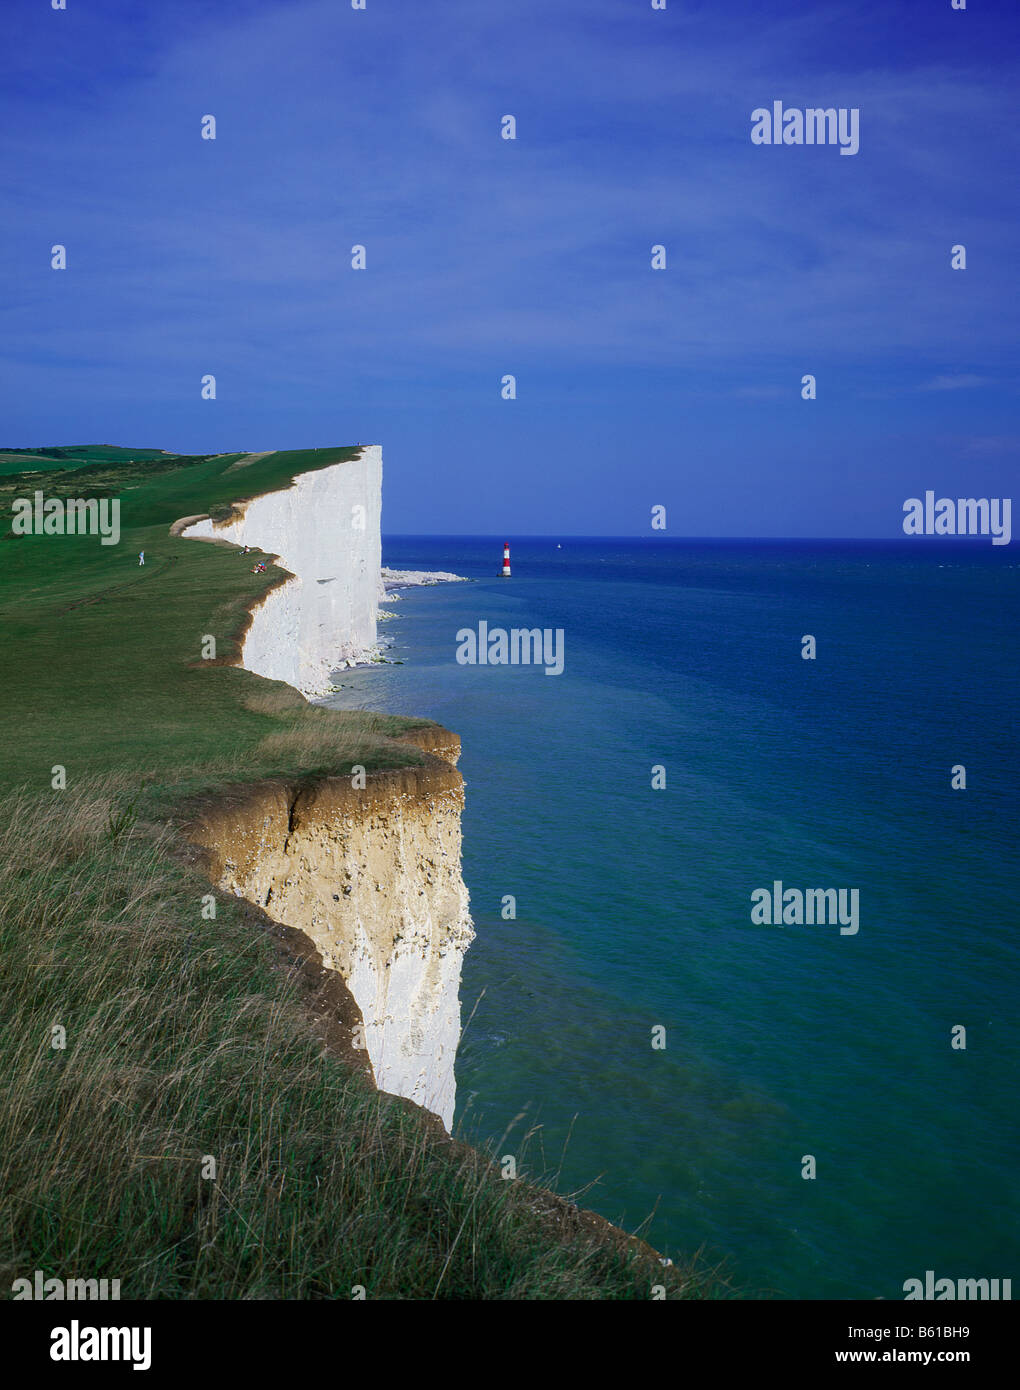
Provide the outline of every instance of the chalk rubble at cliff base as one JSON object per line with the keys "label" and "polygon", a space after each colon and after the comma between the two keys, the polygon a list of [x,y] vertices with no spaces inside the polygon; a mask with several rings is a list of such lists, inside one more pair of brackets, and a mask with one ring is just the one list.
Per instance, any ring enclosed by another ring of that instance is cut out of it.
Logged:
{"label": "chalk rubble at cliff base", "polygon": [[381,572],[382,590],[384,595],[397,588],[426,586],[448,582],[471,582],[464,577],[449,572],[437,571],[400,571],[387,568],[383,568]]}

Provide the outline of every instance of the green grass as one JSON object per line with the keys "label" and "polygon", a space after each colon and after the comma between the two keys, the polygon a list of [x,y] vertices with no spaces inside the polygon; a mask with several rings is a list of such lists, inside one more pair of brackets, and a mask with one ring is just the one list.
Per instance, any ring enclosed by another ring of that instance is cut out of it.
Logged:
{"label": "green grass", "polygon": [[60,446],[43,449],[30,448],[24,449],[0,448],[0,478],[5,475],[62,469],[69,470],[97,464],[121,463],[127,461],[160,460],[167,456],[164,451],[156,449],[130,449],[113,446]]}
{"label": "green grass", "polygon": [[166,450],[150,448],[134,448],[106,445],[61,445],[63,446],[30,447],[21,449],[6,447],[0,448],[0,457],[13,454],[29,457],[39,457],[60,460],[76,459],[84,461],[102,461],[107,462],[140,459],[157,459],[167,456]]}
{"label": "green grass", "polygon": [[8,454],[0,453],[0,478],[12,475],[31,474],[46,471],[65,469],[69,466],[66,460],[45,457],[31,458],[23,454]]}

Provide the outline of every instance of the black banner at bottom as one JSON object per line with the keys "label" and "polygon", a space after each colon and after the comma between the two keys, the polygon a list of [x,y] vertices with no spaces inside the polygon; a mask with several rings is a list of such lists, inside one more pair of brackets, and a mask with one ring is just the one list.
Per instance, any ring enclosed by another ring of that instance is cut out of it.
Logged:
{"label": "black banner at bottom", "polygon": [[[337,1302],[24,1302],[4,1303],[0,1318],[5,1367],[18,1363],[21,1379],[49,1373],[73,1383],[81,1376],[141,1373],[150,1381],[182,1384],[182,1377],[255,1373],[264,1376],[330,1372],[336,1376],[363,1378],[366,1354],[389,1380],[405,1361],[410,1370],[422,1361],[450,1363],[458,1348],[491,1326],[499,1338],[499,1370],[503,1376],[518,1358],[521,1369],[533,1369],[537,1352],[548,1374],[551,1351],[583,1373],[595,1347],[633,1360],[637,1348],[646,1371],[645,1356],[653,1352],[682,1369],[766,1372],[779,1379],[790,1372],[894,1366],[980,1370],[986,1375],[1010,1365],[1014,1320],[1009,1302],[674,1302],[673,1308],[608,1308],[585,1304],[494,1305],[486,1315],[479,1304],[350,1301],[345,1312]],[[370,1344],[350,1340],[366,1334],[384,1341]]]}

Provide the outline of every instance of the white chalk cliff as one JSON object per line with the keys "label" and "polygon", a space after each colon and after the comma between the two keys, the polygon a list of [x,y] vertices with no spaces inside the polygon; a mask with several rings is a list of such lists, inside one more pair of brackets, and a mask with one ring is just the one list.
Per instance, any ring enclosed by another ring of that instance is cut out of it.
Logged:
{"label": "white chalk cliff", "polygon": [[[460,752],[457,736],[433,726],[407,738],[426,750],[426,763],[370,775],[363,789],[352,788],[350,776],[331,777],[311,787],[255,784],[247,797],[206,808],[188,832],[209,853],[209,872],[218,885],[255,903],[274,919],[305,932],[317,946],[325,965],[340,972],[361,1012],[367,1053],[379,1088],[410,1099],[438,1115],[450,1130],[455,1106],[454,1064],[460,1033],[459,987],[463,954],[473,937],[460,861],[463,782],[454,765]],[[376,602],[380,589],[380,511],[381,449],[372,446],[356,460],[297,477],[292,488],[244,503],[244,517],[225,526],[196,522],[181,534],[227,539],[273,551],[294,576],[260,604],[244,643],[241,663],[248,669],[309,691],[336,665],[338,652],[352,658],[375,641]],[[364,507],[364,530],[350,523]]]}
{"label": "white chalk cliff", "polygon": [[323,694],[331,687],[331,671],[369,659],[376,652],[377,608],[381,585],[381,541],[380,534],[382,455],[380,446],[366,446],[358,458],[297,476],[292,487],[237,505],[241,515],[221,525],[207,518],[189,524],[180,534],[190,537],[215,538],[277,554],[280,565],[295,577],[271,590],[253,613],[252,625],[245,639],[243,662],[245,668],[268,678],[286,681],[307,695]]}

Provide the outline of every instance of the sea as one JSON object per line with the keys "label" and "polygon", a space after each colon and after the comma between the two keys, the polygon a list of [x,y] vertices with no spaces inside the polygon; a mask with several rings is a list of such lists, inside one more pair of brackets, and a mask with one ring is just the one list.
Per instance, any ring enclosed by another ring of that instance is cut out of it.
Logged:
{"label": "sea", "polygon": [[[958,537],[888,542],[384,537],[383,564],[398,570],[454,571],[470,582],[401,589],[380,629],[389,661],[343,673],[332,705],[431,717],[460,735],[466,794],[462,867],[478,936],[465,957],[455,1132],[645,1238],[666,1256],[721,1269],[737,1297],[801,1299],[902,1299],[909,1278],[1017,1279],[1018,997],[1017,730],[1020,573],[1010,548]],[[857,891],[857,928],[753,920],[753,910],[776,886]],[[561,644],[562,667],[462,661],[483,621],[488,632],[540,628]],[[504,540],[510,540],[513,575],[500,578]]]}

